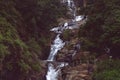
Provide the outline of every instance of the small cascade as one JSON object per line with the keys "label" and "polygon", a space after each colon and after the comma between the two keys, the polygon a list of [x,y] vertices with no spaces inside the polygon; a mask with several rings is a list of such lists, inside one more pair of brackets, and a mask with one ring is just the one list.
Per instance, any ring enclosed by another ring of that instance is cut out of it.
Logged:
{"label": "small cascade", "polygon": [[[50,54],[47,60],[48,62],[48,71],[46,77],[47,80],[58,80],[59,73],[61,72],[61,68],[67,65],[68,65],[68,63],[62,62],[57,62],[57,66],[54,65],[54,61],[56,65],[55,57],[57,54],[57,52],[63,48],[65,44],[61,38],[60,40],[60,36],[63,31],[67,29],[71,29],[78,28],[77,26],[76,28],[76,23],[77,21],[81,21],[83,18],[83,16],[76,16],[76,8],[73,0],[63,0],[62,3],[65,4],[67,3],[68,8],[71,13],[72,17],[73,15],[73,19],[71,19],[71,21],[64,23],[64,24],[54,28],[49,31],[51,31],[55,32],[57,34],[55,40],[54,39],[52,46],[51,44],[51,49]],[[74,51],[73,56],[76,54],[76,51]]]}
{"label": "small cascade", "polygon": [[51,45],[51,51],[49,56],[47,60],[49,61],[53,61],[55,56],[59,50],[61,50],[65,44],[60,38],[60,34],[58,34],[55,39],[53,45]]}
{"label": "small cascade", "polygon": [[46,76],[47,80],[57,80],[58,75],[59,73],[59,69],[57,70],[55,69],[53,64],[51,63],[49,63],[48,66],[48,72]]}

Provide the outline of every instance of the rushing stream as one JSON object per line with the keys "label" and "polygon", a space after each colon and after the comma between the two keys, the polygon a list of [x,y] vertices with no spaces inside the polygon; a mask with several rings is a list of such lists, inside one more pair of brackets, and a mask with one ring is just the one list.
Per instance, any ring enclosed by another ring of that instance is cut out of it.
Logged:
{"label": "rushing stream", "polygon": [[[61,33],[66,29],[73,29],[77,27],[76,24],[77,21],[81,21],[83,18],[83,16],[76,16],[76,8],[74,3],[73,0],[64,0],[62,1],[65,5],[66,3],[70,12],[73,17],[70,22],[67,22],[60,26],[54,28],[49,31],[53,31],[53,32],[57,33],[55,40],[54,39],[52,46],[51,44],[51,49],[50,54],[47,60],[48,62],[48,71],[46,77],[47,80],[58,80],[58,76],[61,70],[61,68],[69,64],[62,62],[57,62],[57,66],[56,66],[52,63],[56,62],[55,59],[56,54],[57,56],[57,52],[63,48],[65,44],[66,43],[62,41],[64,40],[60,39],[60,37]],[[74,53],[73,54],[74,56]]]}

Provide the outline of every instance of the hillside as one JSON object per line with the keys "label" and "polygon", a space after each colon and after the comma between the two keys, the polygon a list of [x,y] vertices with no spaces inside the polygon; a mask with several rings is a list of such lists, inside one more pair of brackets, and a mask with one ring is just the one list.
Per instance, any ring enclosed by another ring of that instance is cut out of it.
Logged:
{"label": "hillside", "polygon": [[[58,18],[63,17],[64,17],[66,9],[64,6],[65,5],[61,5],[59,0],[58,1],[50,0],[6,0],[0,0],[0,72],[1,74],[0,79],[5,80],[27,80],[31,78],[32,77],[32,75],[34,80],[38,78],[42,78],[40,79],[43,80],[44,76],[41,76],[45,74],[45,73],[41,66],[41,62],[40,61],[45,59],[47,58],[49,54],[51,34],[49,34],[49,29],[50,29],[58,23],[57,20]],[[36,77],[33,76],[38,76]]]}

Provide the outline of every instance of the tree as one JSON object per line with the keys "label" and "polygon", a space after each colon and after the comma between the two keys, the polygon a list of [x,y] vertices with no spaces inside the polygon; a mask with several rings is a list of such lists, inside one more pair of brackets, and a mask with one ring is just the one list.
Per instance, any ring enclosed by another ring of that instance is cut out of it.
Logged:
{"label": "tree", "polygon": [[44,73],[44,71],[45,70],[41,69],[41,65],[40,63],[41,59],[45,59],[45,55],[47,58],[47,54],[49,54],[49,45],[47,45],[51,42],[49,41],[50,35],[42,35],[49,33],[49,29],[57,24],[57,21],[56,21],[59,17],[63,17],[64,14],[61,14],[66,11],[66,8],[58,2],[60,1],[58,0],[0,0],[0,70],[1,76],[0,74],[0,79],[5,80],[27,80],[31,78],[33,76],[35,76],[35,79],[33,80],[38,80],[37,78],[41,78],[41,80],[42,80],[45,78],[42,73]]}
{"label": "tree", "polygon": [[120,24],[120,8],[119,3],[120,1],[118,0],[97,0],[93,3],[95,4],[88,5],[85,10],[85,13],[88,17],[87,23],[82,27],[80,28],[79,35],[81,39],[83,42],[83,48],[91,51],[94,52],[101,54],[107,53],[106,48],[109,48],[110,50],[110,52],[108,52],[110,55],[118,57],[120,54],[119,55],[120,48],[119,50],[120,46],[120,37],[119,39],[120,33],[120,26],[119,28]]}

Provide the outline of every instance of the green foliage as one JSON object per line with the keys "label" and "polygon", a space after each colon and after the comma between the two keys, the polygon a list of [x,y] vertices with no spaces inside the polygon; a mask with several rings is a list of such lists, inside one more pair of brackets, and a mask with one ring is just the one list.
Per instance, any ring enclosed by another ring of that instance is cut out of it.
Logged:
{"label": "green foliage", "polygon": [[103,72],[98,74],[95,76],[95,80],[119,80],[120,78],[119,74],[120,72],[120,71],[115,70],[107,71],[107,70]]}
{"label": "green foliage", "polygon": [[[61,4],[60,5],[60,0],[21,0],[23,1],[16,0],[16,4],[19,6],[16,6],[20,12],[24,17],[25,18],[25,22],[28,23],[29,27],[31,27],[30,32],[32,29],[36,31],[36,30],[39,31],[49,29],[54,25],[55,25],[58,18],[63,17],[64,13],[65,15],[66,10],[65,6]],[[30,24],[29,24],[30,22],[34,22]],[[31,26],[35,26],[34,28]]]}
{"label": "green foliage", "polygon": [[98,64],[97,70],[98,71],[94,72],[93,78],[96,80],[119,80],[120,78],[120,74],[119,76],[120,70],[120,63],[119,65],[120,61],[120,60],[106,60],[108,61],[103,61],[99,63]]}
{"label": "green foliage", "polygon": [[2,44],[0,44],[0,62],[2,62],[2,60],[3,60],[5,56],[9,54],[8,47]]}
{"label": "green foliage", "polygon": [[70,39],[70,35],[72,34],[70,30],[65,30],[62,35],[64,40],[67,41],[71,40]]}
{"label": "green foliage", "polygon": [[0,79],[5,80],[27,80],[27,78],[30,78],[33,74],[38,72],[40,73],[42,72],[41,69],[40,59],[46,55],[43,51],[45,51],[47,54],[46,47],[47,46],[49,41],[50,35],[44,35],[42,34],[47,34],[49,33],[49,29],[54,25],[54,27],[57,23],[57,19],[61,17],[65,17],[63,15],[65,14],[66,10],[65,6],[60,4],[60,1],[58,0],[0,0],[0,72],[1,74]]}
{"label": "green foliage", "polygon": [[[34,38],[30,39],[27,43],[27,44],[29,47],[30,52],[35,53],[36,53],[37,56],[39,57],[42,56],[42,52],[40,51],[42,51],[41,44],[40,45],[37,41],[36,42]],[[35,55],[35,54],[34,54],[34,55]]]}
{"label": "green foliage", "polygon": [[14,31],[16,30],[12,28],[13,26],[8,22],[7,21],[4,17],[0,17],[0,44],[1,42],[0,47],[0,56],[1,54],[0,59],[4,60],[4,59],[7,54],[10,54],[9,49],[8,51],[9,46],[5,44],[8,44],[5,42],[8,42],[12,44],[13,44],[13,40],[18,37],[16,36],[17,35],[13,33],[17,33]]}
{"label": "green foliage", "polygon": [[120,47],[120,37],[119,39],[120,33],[120,26],[119,28],[120,24],[120,7],[118,3],[120,2],[119,0],[97,0],[92,4],[87,6],[84,13],[88,16],[88,18],[87,22],[84,26],[80,28],[79,33],[79,37],[81,38],[82,36],[83,45],[83,49],[84,47],[88,50],[93,51],[91,52],[96,52],[102,54],[100,53],[105,53],[105,47],[110,48],[112,56],[113,54],[113,56],[117,56],[119,55],[118,51],[119,53],[119,48],[117,47]]}
{"label": "green foliage", "polygon": [[41,65],[39,64],[35,64],[31,66],[33,67],[32,68],[37,72],[41,70],[41,66],[40,68]]}
{"label": "green foliage", "polygon": [[24,71],[22,72],[27,73],[29,71],[30,67],[27,63],[24,62],[24,60],[22,60],[17,64],[21,67],[21,71]]}

